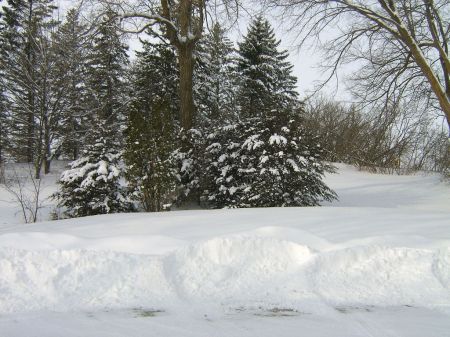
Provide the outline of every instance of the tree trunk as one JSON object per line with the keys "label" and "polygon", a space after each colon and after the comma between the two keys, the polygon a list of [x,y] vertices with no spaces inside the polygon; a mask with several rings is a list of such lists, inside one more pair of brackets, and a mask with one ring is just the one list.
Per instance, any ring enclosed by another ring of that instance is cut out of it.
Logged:
{"label": "tree trunk", "polygon": [[40,179],[41,175],[42,165],[43,162],[41,158],[39,157],[35,160],[34,167],[34,179]]}
{"label": "tree trunk", "polygon": [[50,159],[46,159],[44,165],[44,172],[45,174],[49,174],[50,172],[51,165],[51,161]]}
{"label": "tree trunk", "polygon": [[181,126],[186,130],[192,129],[195,109],[194,101],[193,96],[193,73],[194,67],[193,48],[193,44],[189,43],[178,45],[179,62],[180,82],[180,114]]}
{"label": "tree trunk", "polygon": [[50,132],[47,118],[46,117],[45,131],[44,138],[45,136],[45,141],[44,145],[45,145],[44,174],[48,174],[50,173],[51,161],[52,161],[51,144]]}
{"label": "tree trunk", "polygon": [[408,46],[417,64],[428,81],[430,85],[432,90],[435,94],[444,113],[447,121],[448,126],[450,127],[450,99],[447,94],[445,90],[440,83],[437,77],[419,47],[409,34],[406,29],[400,27],[399,31],[404,41]]}
{"label": "tree trunk", "polygon": [[3,141],[4,143],[3,136],[3,125],[0,124],[0,168],[1,170],[1,166],[3,162]]}
{"label": "tree trunk", "polygon": [[28,163],[32,163],[34,159],[35,143],[35,118],[34,114],[35,106],[35,102],[34,93],[30,92],[28,94],[28,111],[26,112],[27,116],[26,137],[26,160]]}
{"label": "tree trunk", "polygon": [[[28,37],[27,44],[25,48],[26,54],[26,62],[25,66],[27,74],[29,77],[29,86],[27,94],[27,101],[28,105],[26,115],[27,113],[26,121],[27,119],[26,134],[26,161],[31,164],[34,160],[35,134],[35,105],[34,70],[35,60],[33,44],[34,35],[33,37],[32,27],[28,26]],[[33,1],[29,1],[28,24],[31,25],[33,18],[34,13],[33,8]]]}
{"label": "tree trunk", "polygon": [[43,134],[44,138],[43,140],[44,150],[44,174],[48,174],[50,171],[50,164],[52,159],[51,148],[51,127],[49,119],[49,109],[47,103],[48,98],[47,75],[47,68],[43,80],[43,86],[42,99],[41,97],[42,103],[42,110],[43,126],[44,130]]}

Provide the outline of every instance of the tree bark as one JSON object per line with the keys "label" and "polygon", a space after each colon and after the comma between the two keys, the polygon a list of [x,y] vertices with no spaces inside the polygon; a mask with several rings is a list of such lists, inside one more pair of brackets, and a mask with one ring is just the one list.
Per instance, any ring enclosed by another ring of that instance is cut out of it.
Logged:
{"label": "tree bark", "polygon": [[417,64],[428,81],[430,85],[432,90],[435,94],[437,98],[441,108],[445,114],[447,123],[450,128],[450,98],[447,94],[445,90],[440,83],[433,70],[425,58],[425,57],[416,42],[412,38],[405,28],[400,28],[399,31],[402,38],[405,43],[409,48]]}
{"label": "tree bark", "polygon": [[176,1],[166,0],[159,0],[160,6],[157,11],[155,7],[150,13],[140,12],[133,12],[122,15],[123,18],[142,18],[148,20],[148,23],[134,32],[138,33],[143,31],[147,28],[151,28],[155,23],[164,27],[164,35],[177,50],[178,54],[180,82],[180,118],[181,126],[186,130],[192,129],[195,115],[195,107],[193,95],[194,51],[195,46],[202,36],[204,23],[206,14],[206,0],[180,0]]}
{"label": "tree bark", "polygon": [[180,115],[181,125],[183,129],[187,130],[191,129],[193,125],[193,121],[195,110],[193,95],[193,70],[194,66],[193,49],[193,45],[189,43],[185,44],[181,44],[178,46],[179,62],[180,84],[179,88],[180,96]]}
{"label": "tree bark", "polygon": [[28,105],[27,108],[26,145],[27,146],[26,153],[26,161],[31,164],[34,160],[35,134],[35,106],[34,77],[34,69],[35,61],[33,43],[34,35],[33,37],[32,27],[31,27],[34,14],[33,7],[33,0],[29,1],[28,23],[29,27],[28,35],[28,39],[26,42],[26,62],[25,66],[28,73],[30,83],[28,84],[29,86],[27,94],[27,101]]}

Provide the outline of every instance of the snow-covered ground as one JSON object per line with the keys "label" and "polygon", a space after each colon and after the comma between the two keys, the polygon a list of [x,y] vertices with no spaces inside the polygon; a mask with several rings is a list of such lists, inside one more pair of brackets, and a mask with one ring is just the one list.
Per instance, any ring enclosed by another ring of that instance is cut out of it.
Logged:
{"label": "snow-covered ground", "polygon": [[[394,176],[371,174],[340,165],[338,174],[327,176],[327,183],[339,193],[340,201],[317,208],[283,208],[183,211],[147,214],[120,214],[23,225],[12,204],[0,201],[0,337],[93,336],[187,336],[198,337],[277,336],[364,337],[369,336],[450,337],[450,187],[437,176]],[[46,178],[48,191],[53,191],[55,176]],[[0,199],[7,199],[5,192],[0,190]]]}
{"label": "snow-covered ground", "polygon": [[[67,168],[68,162],[62,161],[54,161],[52,164],[52,170],[50,174],[44,175],[42,180],[41,180],[39,204],[40,208],[38,214],[38,220],[46,220],[50,219],[50,214],[54,209],[54,201],[49,197],[57,191],[57,184],[56,183],[63,170]],[[12,194],[7,192],[2,184],[0,184],[0,228],[23,223],[24,221],[19,205]],[[23,191],[25,195],[29,197],[30,200],[33,195],[33,186],[30,180],[30,175],[33,176],[34,168],[27,164],[8,164],[6,170],[6,176],[15,180],[20,179],[27,182],[24,186]],[[17,184],[13,184],[14,189],[18,192]]]}

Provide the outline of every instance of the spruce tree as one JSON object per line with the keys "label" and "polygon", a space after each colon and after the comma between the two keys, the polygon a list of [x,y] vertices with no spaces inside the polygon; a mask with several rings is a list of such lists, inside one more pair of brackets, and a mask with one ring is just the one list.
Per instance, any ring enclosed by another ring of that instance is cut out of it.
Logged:
{"label": "spruce tree", "polygon": [[6,93],[6,80],[5,75],[6,68],[7,50],[6,48],[7,44],[7,40],[5,34],[6,28],[6,24],[4,21],[4,16],[2,8],[0,8],[0,173],[1,175],[2,166],[5,160],[6,153],[6,149],[8,144],[9,125],[8,120],[8,99]]}
{"label": "spruce tree", "polygon": [[235,103],[238,74],[237,73],[237,56],[232,42],[227,38],[225,30],[221,27],[219,23],[215,23],[209,33],[203,37],[198,46],[196,67],[194,80],[195,84],[196,102],[198,113],[196,125],[207,127],[213,125],[230,123],[237,120],[236,111],[236,101]]}
{"label": "spruce tree", "polygon": [[63,173],[60,180],[60,190],[56,195],[59,206],[64,208],[67,216],[79,216],[110,213],[127,211],[131,209],[125,186],[122,186],[124,173],[124,167],[122,157],[122,139],[121,135],[126,95],[125,73],[128,61],[126,52],[127,48],[121,41],[117,16],[112,12],[108,12],[101,22],[93,42],[93,48],[89,61],[88,83],[90,92],[91,128],[87,137],[87,146],[83,153],[83,157],[71,163],[71,168]]}
{"label": "spruce tree", "polygon": [[7,114],[8,116],[7,103],[7,98],[5,92],[5,86],[2,80],[2,73],[0,69],[0,165],[1,167],[5,159],[7,145],[8,143],[8,121]]}
{"label": "spruce tree", "polygon": [[56,55],[56,59],[53,69],[54,76],[58,79],[57,85],[63,88],[63,94],[61,100],[62,109],[60,123],[59,151],[62,156],[74,160],[79,157],[86,141],[86,136],[89,129],[89,115],[93,111],[88,109],[87,66],[88,40],[90,36],[86,28],[79,20],[79,12],[73,8],[67,12],[65,20],[53,36],[54,52]]}
{"label": "spruce tree", "polygon": [[126,133],[126,144],[124,157],[127,164],[127,170],[126,175],[132,197],[137,200],[145,211],[160,211],[170,202],[175,190],[176,180],[172,152],[175,148],[176,128],[177,121],[175,117],[178,111],[178,73],[176,59],[176,55],[171,46],[165,43],[154,43],[143,41],[143,51],[137,53],[137,60],[133,67],[132,76],[133,97],[128,109],[128,119]]}
{"label": "spruce tree", "polygon": [[273,109],[286,108],[297,102],[297,94],[295,90],[296,78],[292,74],[292,65],[287,61],[288,55],[287,51],[279,51],[280,40],[276,39],[273,29],[268,21],[259,15],[255,20],[250,23],[247,34],[244,38],[243,42],[239,43],[239,55],[238,68],[241,75],[240,87],[238,97],[241,113],[241,117],[260,117]]}
{"label": "spruce tree", "polygon": [[199,204],[204,186],[203,182],[205,178],[204,172],[205,162],[205,146],[206,144],[205,133],[198,129],[193,129],[187,130],[181,129],[178,134],[177,141],[178,148],[173,153],[173,157],[176,164],[177,172],[177,187],[176,202],[178,205],[194,203],[195,204]]}
{"label": "spruce tree", "polygon": [[214,208],[228,207],[309,206],[318,205],[322,200],[333,200],[337,196],[323,183],[323,176],[326,171],[331,171],[332,167],[324,163],[324,155],[317,138],[302,126],[302,106],[295,91],[296,78],[292,74],[292,67],[286,60],[289,54],[276,50],[281,42],[276,40],[273,31],[267,20],[259,17],[250,24],[248,33],[243,42],[239,44],[239,63],[238,68],[241,72],[241,80],[238,96],[240,113],[238,122],[232,125],[216,127],[207,138],[205,176],[207,177],[203,195],[204,199]]}
{"label": "spruce tree", "polygon": [[216,22],[210,32],[203,37],[196,46],[196,62],[194,76],[194,88],[197,111],[195,123],[196,128],[189,130],[180,130],[178,137],[178,147],[174,153],[174,158],[177,164],[178,172],[177,196],[176,200],[178,204],[199,203],[205,178],[204,172],[206,136],[212,127],[229,123],[238,119],[235,99],[236,99],[237,78],[238,78],[236,63],[237,56],[232,43],[226,36],[225,30]]}
{"label": "spruce tree", "polygon": [[70,217],[76,217],[132,211],[132,203],[129,201],[127,188],[123,185],[124,171],[123,163],[120,152],[110,150],[111,144],[110,140],[101,135],[107,133],[100,125],[92,138],[97,140],[88,146],[84,152],[84,156],[70,163],[70,168],[62,173],[59,181],[60,189],[54,196],[58,202],[58,207],[62,208],[65,216]]}
{"label": "spruce tree", "polygon": [[88,81],[87,85],[90,93],[89,101],[89,106],[93,119],[91,122],[93,127],[99,124],[105,125],[104,130],[107,134],[102,135],[102,137],[109,139],[113,142],[122,139],[120,132],[124,129],[124,123],[125,110],[128,93],[128,87],[125,81],[126,73],[129,62],[127,54],[128,47],[122,42],[119,23],[116,13],[108,10],[105,14],[92,41],[91,52],[88,56],[88,71],[87,75]]}
{"label": "spruce tree", "polygon": [[290,119],[280,118],[284,113],[278,110],[278,116],[260,120],[246,119],[234,125],[230,126],[217,128],[208,138],[208,144],[206,152],[209,164],[206,169],[208,181],[204,198],[214,208],[233,207],[265,207],[288,206],[316,206],[323,200],[331,201],[336,197],[335,193],[327,187],[323,181],[324,172],[332,171],[332,167],[323,162],[325,156],[316,136],[302,127],[300,118],[298,114],[294,115]]}

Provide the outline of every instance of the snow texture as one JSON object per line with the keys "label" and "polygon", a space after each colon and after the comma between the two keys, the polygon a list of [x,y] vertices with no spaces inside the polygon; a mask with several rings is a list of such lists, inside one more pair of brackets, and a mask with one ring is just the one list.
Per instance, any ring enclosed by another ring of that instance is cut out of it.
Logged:
{"label": "snow texture", "polygon": [[[66,336],[140,336],[145,331],[154,331],[154,336],[298,336],[298,330],[309,336],[450,336],[450,216],[449,187],[436,176],[391,176],[363,173],[341,164],[339,174],[327,176],[327,183],[338,192],[341,201],[322,207],[187,211],[146,214],[116,214],[24,225],[4,224],[0,226],[0,330],[4,336],[60,336],[62,332]],[[0,204],[3,215],[11,220],[10,209]]]}

